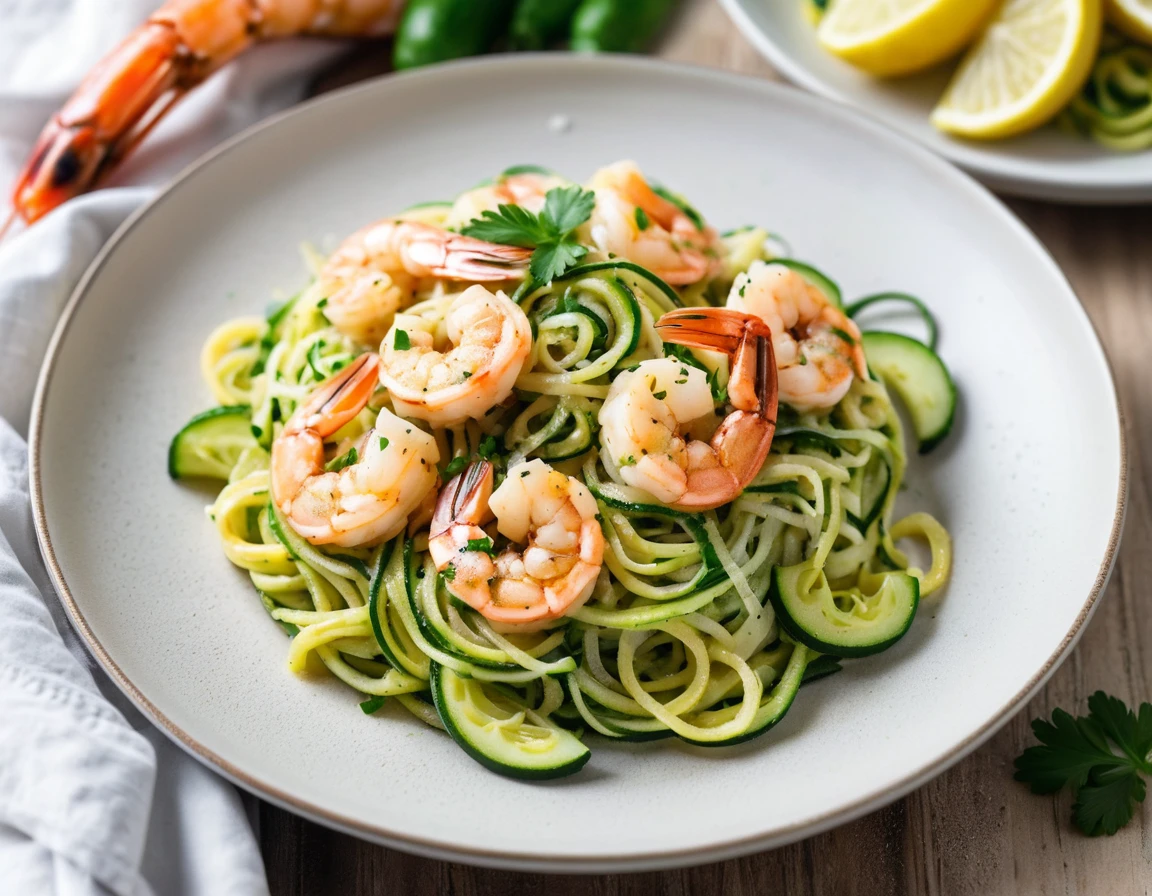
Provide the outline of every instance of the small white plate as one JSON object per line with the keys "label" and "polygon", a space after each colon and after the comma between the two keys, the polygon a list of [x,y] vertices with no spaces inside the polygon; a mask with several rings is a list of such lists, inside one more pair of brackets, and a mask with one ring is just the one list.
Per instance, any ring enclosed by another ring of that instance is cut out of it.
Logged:
{"label": "small white plate", "polygon": [[[1100,595],[1120,532],[1125,460],[1118,409],[1106,358],[1074,293],[1039,243],[986,190],[928,152],[840,106],[764,81],[638,60],[547,55],[468,62],[380,80],[318,99],[243,134],[198,164],[124,226],[78,287],[54,340],[37,393],[31,449],[35,515],[46,560],[73,619],[100,663],[154,721],[191,752],[246,788],[314,819],[399,848],[482,864],[554,870],[606,871],[690,864],[751,852],[800,838],[870,811],[921,784],[982,742],[1039,687],[1075,642]],[[891,650],[805,689],[784,722],[764,738],[736,749],[704,750],[668,742],[617,746],[592,737],[593,759],[576,777],[542,785],[503,779],[476,765],[445,736],[395,711],[364,717],[353,693],[333,679],[301,680],[285,670],[286,638],[267,616],[245,576],[229,564],[203,511],[207,495],[168,481],[166,444],[190,415],[212,404],[197,367],[205,335],[227,317],[260,312],[272,291],[302,283],[297,243],[332,238],[416,201],[447,196],[517,162],[536,162],[584,179],[600,164],[627,157],[686,195],[720,228],[756,222],[787,235],[797,252],[839,278],[849,297],[889,287],[923,295],[941,318],[943,355],[955,373],[963,401],[954,434],[936,454],[913,461],[906,504],[936,512],[956,537],[952,586],[924,604],[910,634]]]}
{"label": "small white plate", "polygon": [[[968,141],[940,133],[928,119],[950,78],[954,63],[949,63],[925,73],[897,80],[875,79],[826,52],[817,44],[815,28],[805,15],[805,0],[720,0],[739,29],[784,76],[814,93],[852,105],[887,125],[915,139],[942,156],[958,164],[992,188],[1003,193],[1057,201],[1089,203],[1132,204],[1152,201],[1152,150],[1129,153],[1113,152],[1091,141],[1064,134],[1052,126],[1009,140],[989,142]],[[843,145],[840,164],[851,164],[851,146]]]}

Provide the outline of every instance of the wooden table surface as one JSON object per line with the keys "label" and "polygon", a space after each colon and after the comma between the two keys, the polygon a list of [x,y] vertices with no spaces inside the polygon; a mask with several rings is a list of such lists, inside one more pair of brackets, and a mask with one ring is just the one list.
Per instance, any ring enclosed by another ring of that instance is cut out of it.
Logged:
{"label": "wooden table surface", "polygon": [[[1131,702],[1152,698],[1152,645],[1152,614],[1141,610],[1152,580],[1152,509],[1149,502],[1152,457],[1140,451],[1152,438],[1152,208],[1075,207],[1011,199],[1010,206],[1040,238],[1070,278],[1110,355],[1127,418],[1130,452],[1130,494],[1125,535],[1107,594],[1075,651],[1031,704],[979,750],[910,796],[860,820],[790,846],[728,862],[660,873],[601,876],[557,876],[484,870],[411,856],[334,832],[266,804],[260,806],[260,840],[274,896],[435,896],[474,896],[696,894],[809,896],[920,894],[1085,894],[1111,896],[1152,893],[1152,811],[1146,806],[1127,827],[1113,837],[1086,838],[1069,825],[1069,799],[1033,796],[1012,779],[1012,759],[1032,741],[1028,721],[1058,706],[1083,711],[1087,695],[1100,688]],[[714,0],[688,0],[658,49],[661,57],[774,78],[776,74],[728,20]],[[362,52],[345,63],[322,87],[378,72],[380,53]]]}

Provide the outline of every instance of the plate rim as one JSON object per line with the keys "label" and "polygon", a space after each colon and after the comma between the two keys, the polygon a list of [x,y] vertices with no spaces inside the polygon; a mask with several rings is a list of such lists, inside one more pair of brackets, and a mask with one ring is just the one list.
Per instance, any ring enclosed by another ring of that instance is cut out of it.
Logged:
{"label": "plate rim", "polygon": [[824,111],[891,143],[895,152],[911,153],[970,193],[1017,232],[1070,293],[1103,362],[1116,411],[1119,454],[1116,506],[1107,545],[1093,585],[1072,625],[1054,651],[1024,686],[983,724],[945,754],[919,766],[893,784],[875,789],[849,804],[808,819],[763,832],[691,849],[651,850],[624,855],[582,854],[549,854],[460,846],[360,821],[276,788],[200,744],[149,700],[125,674],[92,631],[66,581],[52,545],[44,497],[42,447],[48,390],[70,325],[93,280],[126,237],[184,182],[258,133],[321,104],[339,101],[353,94],[385,90],[393,83],[451,78],[474,69],[530,69],[538,65],[569,65],[573,70],[615,68],[625,75],[641,70],[711,82],[717,86],[757,90],[764,96],[804,93],[798,88],[756,77],[700,66],[618,54],[599,55],[524,53],[467,59],[407,72],[382,75],[313,97],[252,124],[188,164],[118,226],[79,279],[58,319],[38,375],[29,428],[29,484],[36,537],[48,574],[73,626],[105,673],[154,726],[191,756],[241,788],[291,812],[358,837],[436,859],[518,870],[587,873],[653,870],[686,866],[736,857],[794,842],[850,821],[893,802],[945,771],[990,738],[1040,689],[1075,646],[1101,599],[1113,568],[1125,518],[1128,493],[1128,455],[1126,423],[1111,360],[1081,300],[1045,246],[1017,216],[979,182],[911,138],[844,104],[816,96]]}
{"label": "plate rim", "polygon": [[794,59],[782,45],[756,23],[748,9],[750,0],[718,0],[741,35],[788,81],[817,97],[839,103],[901,135],[977,177],[988,187],[1013,196],[1059,202],[1082,204],[1138,205],[1152,201],[1152,176],[1144,180],[1103,183],[1070,182],[1026,171],[1006,171],[992,163],[968,152],[962,143],[932,146],[878,115],[869,111]]}

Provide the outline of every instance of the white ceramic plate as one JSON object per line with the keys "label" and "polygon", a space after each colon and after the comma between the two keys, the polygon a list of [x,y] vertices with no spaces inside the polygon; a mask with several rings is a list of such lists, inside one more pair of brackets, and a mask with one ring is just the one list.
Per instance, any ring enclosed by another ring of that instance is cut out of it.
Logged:
{"label": "white ceramic plate", "polygon": [[[1064,278],[1036,240],[983,188],[927,152],[839,106],[761,81],[631,59],[587,59],[553,55],[472,62],[381,80],[322,98],[246,133],[194,167],[121,229],[78,288],[54,340],[36,399],[32,447],[35,509],[45,557],[74,620],[101,664],[154,721],[189,750],[243,786],[311,818],[403,849],[478,863],[526,868],[609,870],[689,864],[745,853],[800,838],[876,808],[920,784],[979,744],[1035,691],[1070,649],[1100,596],[1119,533],[1125,479],[1121,430],[1110,371],[1089,322]],[[913,463],[907,502],[936,512],[955,534],[955,573],[948,593],[925,603],[911,633],[891,650],[806,689],[785,721],[767,737],[737,749],[708,751],[665,742],[628,746],[594,741],[594,758],[580,776],[545,785],[505,780],[472,763],[448,738],[396,712],[364,717],[354,694],[334,680],[299,680],[286,671],[284,633],[269,621],[245,576],[228,564],[203,510],[206,495],[169,481],[164,465],[167,442],[191,414],[212,404],[196,363],[203,338],[226,317],[260,312],[272,290],[302,283],[297,243],[344,235],[365,222],[420,200],[450,195],[513,163],[533,161],[584,179],[598,165],[631,156],[655,176],[685,193],[720,227],[758,221],[788,236],[798,253],[838,276],[851,296],[891,286],[923,295],[941,317],[943,354],[956,374],[963,400],[955,434],[938,453]]]}
{"label": "white ceramic plate", "polygon": [[[1090,141],[1070,136],[1050,127],[1010,140],[991,142],[966,141],[943,134],[932,127],[928,117],[949,80],[954,63],[948,63],[929,72],[897,80],[876,80],[821,49],[804,11],[807,0],[721,0],[728,13],[749,40],[787,78],[813,92],[855,106],[889,126],[912,137],[977,176],[989,186],[1004,193],[1059,201],[1128,204],[1152,201],[1152,150],[1132,153],[1112,152]],[[851,159],[850,147],[844,147],[841,164]]]}

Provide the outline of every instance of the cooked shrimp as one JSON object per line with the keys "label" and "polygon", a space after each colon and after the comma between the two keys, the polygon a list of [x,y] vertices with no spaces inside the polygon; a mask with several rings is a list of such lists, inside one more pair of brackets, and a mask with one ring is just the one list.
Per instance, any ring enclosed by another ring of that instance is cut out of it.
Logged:
{"label": "cooked shrimp", "polygon": [[642,361],[634,370],[623,372],[614,380],[599,414],[602,459],[617,469],[624,483],[645,490],[667,506],[692,511],[714,508],[734,500],[762,468],[774,436],[777,405],[776,371],[768,327],[754,316],[724,309],[679,309],[663,315],[656,326],[664,341],[728,353],[732,364],[728,390],[734,410],[726,416],[709,439],[691,437],[715,419],[713,398],[704,372],[671,358]]}
{"label": "cooked shrimp", "polygon": [[327,299],[324,313],[340,331],[365,344],[377,345],[390,328],[396,312],[410,302],[419,278],[431,277],[474,282],[515,280],[521,276],[532,253],[529,249],[490,243],[453,233],[434,226],[413,221],[386,219],[364,227],[348,238],[330,257],[319,275],[320,290]]}
{"label": "cooked shrimp", "polygon": [[493,182],[462,193],[454,202],[445,222],[446,227],[460,227],[480,217],[484,211],[497,210],[500,205],[519,206],[535,214],[543,210],[548,190],[567,185],[568,181],[560,176],[528,172],[503,176]]}
{"label": "cooked shrimp", "polygon": [[440,428],[484,417],[487,411],[507,399],[528,358],[532,342],[531,325],[523,310],[502,293],[493,294],[481,285],[471,286],[457,297],[449,307],[443,323],[451,348],[436,343],[437,322],[422,316],[399,314],[382,345],[383,362],[380,377],[398,414],[425,420]]}
{"label": "cooked shrimp", "polygon": [[378,383],[379,357],[367,353],[320,385],[290,418],[272,446],[271,483],[273,500],[292,528],[311,543],[347,546],[369,545],[391,538],[403,530],[409,516],[437,486],[439,452],[433,437],[385,409],[380,411],[374,427],[358,439],[356,461],[337,471],[325,472],[325,441],[353,419],[366,406]]}
{"label": "cooked shrimp", "polygon": [[[440,497],[430,531],[429,551],[450,592],[492,621],[511,624],[536,623],[565,616],[584,604],[592,592],[603,562],[604,537],[597,519],[597,504],[584,484],[553,469],[541,460],[534,459],[511,468],[502,484],[493,492],[493,466],[487,461],[475,463],[447,484]],[[482,526],[494,513],[498,532],[513,543],[497,555],[491,548],[491,540]]]}
{"label": "cooked shrimp", "polygon": [[97,64],[40,135],[13,190],[13,210],[29,224],[66,200],[89,189],[137,146],[177,100],[257,41],[298,35],[369,36],[392,32],[404,0],[169,0]]}
{"label": "cooked shrimp", "polygon": [[859,329],[823,292],[787,266],[757,261],[735,279],[727,301],[727,307],[756,315],[771,328],[779,382],[780,400],[803,412],[833,406],[842,399],[850,387],[854,375],[866,377],[866,365]]}
{"label": "cooked shrimp", "polygon": [[673,285],[688,285],[715,275],[720,269],[719,237],[711,227],[700,228],[680,207],[654,192],[634,162],[622,161],[602,169],[593,176],[589,185],[596,195],[596,203],[590,219],[591,240],[603,254],[619,256],[643,266]]}

